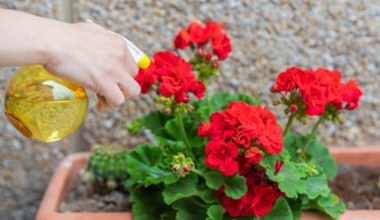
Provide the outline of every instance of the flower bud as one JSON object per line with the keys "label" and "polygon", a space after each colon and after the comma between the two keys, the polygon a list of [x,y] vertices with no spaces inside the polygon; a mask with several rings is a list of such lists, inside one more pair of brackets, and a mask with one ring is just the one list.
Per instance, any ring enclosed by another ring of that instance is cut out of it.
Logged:
{"label": "flower bud", "polygon": [[291,111],[289,112],[293,112],[292,113],[297,111],[298,107],[296,106],[298,105],[292,104],[289,109]]}
{"label": "flower bud", "polygon": [[205,49],[203,47],[198,49],[198,54],[203,56],[204,54],[205,56]]}
{"label": "flower bud", "polygon": [[273,93],[277,93],[278,91],[277,84],[272,84],[271,88],[270,89],[271,92]]}
{"label": "flower bud", "polygon": [[177,164],[175,164],[172,169],[174,171],[172,172],[178,173],[179,171],[179,165]]}
{"label": "flower bud", "polygon": [[183,97],[183,102],[185,103],[189,103],[190,101],[190,96],[186,95]]}
{"label": "flower bud", "polygon": [[206,57],[205,55],[206,60],[211,60],[213,55],[212,53],[207,53]]}
{"label": "flower bud", "polygon": [[188,173],[189,171],[189,167],[185,166],[182,167],[182,168],[185,173]]}
{"label": "flower bud", "polygon": [[165,114],[170,114],[171,113],[171,109],[169,108],[165,108],[164,111]]}
{"label": "flower bud", "polygon": [[279,105],[280,103],[281,105],[281,101],[277,99],[276,99],[272,101],[272,104],[275,106]]}
{"label": "flower bud", "polygon": [[217,68],[220,66],[220,62],[218,61],[214,61],[213,64],[214,67]]}
{"label": "flower bud", "polygon": [[172,165],[173,163],[172,171],[181,177],[185,177],[195,165],[190,157],[184,157],[186,156],[182,153],[178,153],[180,154],[173,156],[173,158]]}

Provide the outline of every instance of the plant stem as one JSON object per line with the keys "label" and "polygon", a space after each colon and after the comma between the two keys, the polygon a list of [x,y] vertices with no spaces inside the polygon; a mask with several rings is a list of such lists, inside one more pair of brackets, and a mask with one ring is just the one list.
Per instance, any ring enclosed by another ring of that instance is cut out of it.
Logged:
{"label": "plant stem", "polygon": [[192,168],[191,171],[200,176],[203,178],[204,178],[204,173],[200,171],[195,168]]}
{"label": "plant stem", "polygon": [[180,133],[185,144],[186,148],[190,155],[193,155],[192,152],[190,144],[185,131],[183,123],[181,114],[179,112],[176,116],[177,122],[179,126],[180,132]]}
{"label": "plant stem", "polygon": [[314,126],[311,133],[308,138],[305,145],[304,146],[301,153],[306,152],[306,151],[311,142],[315,136],[317,132],[319,126],[325,118],[325,114],[324,114],[322,115],[321,115],[317,122]]}
{"label": "plant stem", "polygon": [[295,114],[292,113],[289,118],[287,122],[286,126],[283,132],[283,136],[285,136],[289,130],[293,121],[295,117]]}
{"label": "plant stem", "polygon": [[205,79],[204,82],[206,89],[205,95],[206,97],[205,96],[206,100],[208,109],[211,110],[211,106],[209,89],[210,87],[208,83],[208,79]]}

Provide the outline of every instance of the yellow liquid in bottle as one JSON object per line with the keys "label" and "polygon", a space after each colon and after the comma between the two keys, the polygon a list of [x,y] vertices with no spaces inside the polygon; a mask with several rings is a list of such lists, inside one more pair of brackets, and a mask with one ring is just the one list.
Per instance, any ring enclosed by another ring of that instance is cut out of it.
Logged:
{"label": "yellow liquid in bottle", "polygon": [[76,130],[82,123],[87,112],[88,106],[88,102],[87,95],[84,89],[76,84],[56,77],[47,72],[42,66],[38,65],[21,67],[14,75],[8,83],[5,96],[5,114],[10,122],[24,135],[29,138],[47,142],[57,141],[67,136]]}

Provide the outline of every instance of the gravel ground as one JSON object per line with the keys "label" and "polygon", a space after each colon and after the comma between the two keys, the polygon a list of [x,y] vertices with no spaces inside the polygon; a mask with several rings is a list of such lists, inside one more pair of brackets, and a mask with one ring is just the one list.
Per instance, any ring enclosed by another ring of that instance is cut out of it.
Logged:
{"label": "gravel ground", "polygon": [[[364,94],[359,110],[344,115],[346,119],[343,125],[325,124],[320,130],[319,135],[328,146],[354,146],[379,145],[380,129],[380,92],[379,88],[380,76],[378,69],[380,65],[380,58],[377,53],[380,49],[380,5],[377,0],[344,0],[306,1],[274,0],[238,1],[197,0],[176,1],[172,0],[154,1],[145,0],[133,1],[91,1],[77,0],[74,5],[75,9],[75,21],[82,21],[88,18],[99,24],[128,37],[149,55],[164,49],[172,49],[172,39],[180,28],[186,27],[189,22],[196,20],[202,21],[213,20],[224,23],[231,38],[234,50],[229,59],[223,63],[221,77],[214,81],[212,89],[234,92],[245,92],[253,96],[259,96],[270,109],[277,111],[270,104],[274,96],[268,92],[277,74],[288,67],[294,65],[304,68],[312,68],[321,67],[338,69],[343,73],[344,79],[355,78],[359,81]],[[65,155],[78,149],[69,139],[53,144],[43,144],[23,139],[9,124],[4,117],[0,115],[0,146],[0,219],[33,219],[48,181],[59,160]],[[90,109],[81,132],[84,144],[80,144],[79,148],[86,149],[97,143],[116,143],[131,147],[146,141],[146,136],[132,137],[122,128],[123,124],[149,111],[152,103],[150,96],[141,96],[127,102],[116,111],[97,113],[94,108],[96,102],[93,94],[90,93]],[[13,8],[56,19],[58,8],[56,1],[22,1],[0,0],[0,7]],[[4,88],[13,70],[5,67],[0,74],[0,93],[4,94]],[[309,128],[297,123],[299,131]],[[280,116],[282,125],[284,121]]]}

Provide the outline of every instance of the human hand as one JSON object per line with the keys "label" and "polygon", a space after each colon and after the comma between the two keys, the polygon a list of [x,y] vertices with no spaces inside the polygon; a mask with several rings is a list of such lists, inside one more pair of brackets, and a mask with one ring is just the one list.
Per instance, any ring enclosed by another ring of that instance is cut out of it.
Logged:
{"label": "human hand", "polygon": [[133,77],[137,74],[138,68],[129,51],[125,41],[121,36],[110,32],[99,26],[93,23],[85,23],[71,24],[36,16],[18,11],[3,9],[0,8],[0,29],[4,30],[0,35],[0,66],[19,66],[39,64],[43,65],[49,72],[59,77],[67,79],[89,88],[97,93],[101,104],[97,106],[99,111],[105,110],[109,107],[115,108],[122,104],[126,99],[139,95],[140,87]]}
{"label": "human hand", "polygon": [[133,77],[137,74],[138,68],[131,55],[124,40],[121,36],[116,35],[93,23],[80,23],[76,24],[63,24],[65,29],[59,31],[59,35],[55,36],[56,45],[52,49],[51,58],[44,65],[47,70],[60,77],[71,80],[91,89],[97,93],[99,101],[98,106],[98,111],[104,111],[110,108],[115,108],[122,104],[127,99],[136,96],[140,93],[140,87]]}

